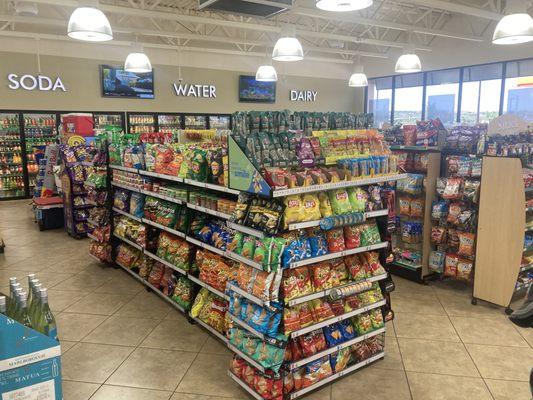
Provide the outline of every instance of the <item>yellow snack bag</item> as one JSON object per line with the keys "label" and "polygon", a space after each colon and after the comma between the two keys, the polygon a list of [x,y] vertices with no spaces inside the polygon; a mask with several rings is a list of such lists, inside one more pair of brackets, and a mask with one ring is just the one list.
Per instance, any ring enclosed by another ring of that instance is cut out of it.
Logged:
{"label": "yellow snack bag", "polygon": [[330,201],[328,196],[326,192],[321,192],[318,194],[319,204],[319,210],[322,218],[328,217],[333,215],[333,213]]}
{"label": "yellow snack bag", "polygon": [[319,200],[316,194],[305,194],[303,197],[303,204],[304,212],[303,217],[300,221],[312,221],[321,219],[321,214],[319,206]]}
{"label": "yellow snack bag", "polygon": [[304,205],[302,199],[299,195],[294,195],[288,196],[284,199],[285,206],[284,217],[284,228],[287,229],[289,224],[293,223],[302,222],[304,217]]}

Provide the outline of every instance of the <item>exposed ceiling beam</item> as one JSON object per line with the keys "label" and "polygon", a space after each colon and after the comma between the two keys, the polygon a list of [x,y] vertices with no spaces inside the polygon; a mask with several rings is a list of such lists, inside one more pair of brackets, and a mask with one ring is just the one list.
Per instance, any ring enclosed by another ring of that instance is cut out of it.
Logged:
{"label": "exposed ceiling beam", "polygon": [[[252,46],[259,46],[267,48],[273,48],[273,43],[268,41],[264,41],[230,37],[216,36],[169,31],[159,30],[153,30],[131,27],[114,26],[112,30],[116,33],[160,37],[202,41],[207,42],[230,44],[244,44]],[[11,15],[0,15],[0,21],[30,24],[37,24],[67,28],[67,21],[49,18]],[[387,59],[388,55],[384,53],[362,51],[342,49],[305,46],[306,52],[318,52],[334,54],[343,54],[355,56],[369,57]]]}
{"label": "exposed ceiling beam", "polygon": [[332,20],[358,24],[392,29],[404,31],[411,31],[417,33],[425,34],[462,40],[478,42],[482,42],[485,40],[483,37],[458,33],[421,27],[389,21],[360,17],[354,13],[350,13],[334,14],[318,10],[305,7],[295,7],[290,12],[290,14],[300,15],[315,18],[319,18],[327,20]]}
{"label": "exposed ceiling beam", "polygon": [[459,14],[463,14],[487,19],[494,20],[500,20],[504,15],[494,12],[490,11],[486,9],[482,9],[442,0],[407,0],[404,2],[408,3],[413,4],[427,8],[433,8],[451,12]]}
{"label": "exposed ceiling beam", "polygon": [[[279,34],[281,31],[281,26],[252,22],[232,21],[221,18],[179,14],[175,9],[168,8],[167,11],[156,11],[120,6],[109,5],[100,3],[99,7],[102,11],[112,13],[135,16],[143,18],[157,18],[165,20],[172,20],[180,22],[188,22],[200,24],[213,25]],[[297,28],[296,33],[298,35],[323,39],[336,40],[354,43],[388,47],[403,48],[409,45],[408,43],[371,39],[354,36],[336,34],[332,34],[325,32],[316,32]],[[73,8],[77,7],[79,3],[75,0],[35,0],[35,3],[60,5]],[[420,45],[416,45],[416,49],[422,51],[431,51],[431,47]]]}
{"label": "exposed ceiling beam", "polygon": [[[164,44],[158,44],[146,42],[137,42],[145,48],[187,51],[193,52],[221,54],[230,55],[249,56],[261,58],[265,57],[264,52],[251,52],[235,50],[199,47],[175,46]],[[0,37],[10,37],[23,38],[79,43],[79,42],[69,38],[65,35],[44,34],[40,33],[16,31],[0,31]],[[311,61],[344,64],[352,64],[353,60],[347,60],[339,58],[334,58],[309,56],[306,60]],[[105,42],[97,42],[98,45],[114,46],[131,47],[132,41],[123,41],[114,40]],[[86,45],[92,45],[91,43],[85,42]]]}

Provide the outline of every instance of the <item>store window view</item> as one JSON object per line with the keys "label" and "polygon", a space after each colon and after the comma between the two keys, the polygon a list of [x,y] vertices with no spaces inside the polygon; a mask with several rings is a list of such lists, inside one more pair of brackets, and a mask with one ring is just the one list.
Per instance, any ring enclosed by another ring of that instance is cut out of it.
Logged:
{"label": "store window view", "polygon": [[96,1],[4,1],[0,23],[0,335],[0,400],[353,400],[533,400],[533,3],[525,0],[458,1],[382,0],[106,0]]}

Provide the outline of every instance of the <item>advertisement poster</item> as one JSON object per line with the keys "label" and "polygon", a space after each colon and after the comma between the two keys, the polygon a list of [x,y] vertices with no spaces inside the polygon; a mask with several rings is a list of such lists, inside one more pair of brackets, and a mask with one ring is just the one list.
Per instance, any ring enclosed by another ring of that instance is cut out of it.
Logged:
{"label": "advertisement poster", "polygon": [[230,162],[229,167],[229,178],[230,188],[242,191],[269,196],[271,189],[260,173],[256,169],[248,159],[233,138],[229,136],[229,158]]}

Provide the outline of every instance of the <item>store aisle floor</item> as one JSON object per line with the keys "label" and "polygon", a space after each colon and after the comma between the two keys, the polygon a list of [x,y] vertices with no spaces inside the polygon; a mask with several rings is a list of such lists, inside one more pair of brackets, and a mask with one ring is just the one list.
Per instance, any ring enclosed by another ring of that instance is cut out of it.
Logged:
{"label": "store aisle floor", "polygon": [[[57,320],[62,349],[64,400],[202,400],[247,399],[247,394],[231,382],[226,373],[231,354],[216,340],[199,327],[189,324],[186,318],[121,270],[99,265],[88,256],[88,240],[74,240],[61,230],[40,232],[32,220],[30,209],[26,201],[0,202],[0,235],[7,244],[6,253],[0,256],[0,291],[7,291],[8,277],[15,276],[24,281],[26,274],[33,271],[49,290],[50,303]],[[519,329],[508,321],[502,309],[483,304],[472,307],[467,289],[437,282],[424,287],[396,277],[397,290],[391,296],[397,319],[387,327],[386,358],[372,366],[345,378],[311,395],[306,399],[423,400],[530,400],[528,380],[529,370],[533,365],[533,329]]]}

